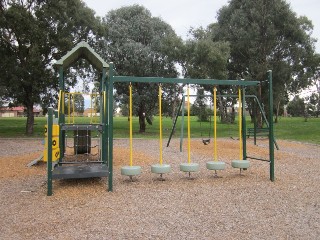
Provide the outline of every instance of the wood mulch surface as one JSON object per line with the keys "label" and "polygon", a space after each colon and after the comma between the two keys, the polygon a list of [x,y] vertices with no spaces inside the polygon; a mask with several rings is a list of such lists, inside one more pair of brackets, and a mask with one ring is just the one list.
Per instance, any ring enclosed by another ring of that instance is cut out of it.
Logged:
{"label": "wood mulch surface", "polygon": [[[213,142],[206,146],[202,144],[201,139],[193,139],[191,145],[191,160],[200,164],[200,171],[192,174],[192,180],[179,170],[179,164],[187,161],[186,140],[182,152],[179,151],[179,139],[174,139],[169,148],[163,148],[163,161],[171,165],[172,173],[164,175],[165,181],[159,181],[159,176],[151,174],[150,165],[159,162],[159,140],[133,139],[134,155],[134,165],[142,166],[142,174],[131,181],[120,173],[121,166],[129,164],[129,141],[122,139],[114,140],[114,192],[107,192],[107,178],[64,180],[55,180],[53,186],[54,196],[46,197],[46,165],[41,163],[30,168],[26,167],[28,163],[42,154],[42,140],[0,139],[0,239],[320,239],[320,146],[296,142],[278,141],[281,150],[275,152],[275,182],[269,181],[269,162],[250,160],[251,167],[240,175],[239,170],[231,167],[231,161],[240,157],[238,140],[226,139],[218,139],[218,159],[226,162],[226,170],[218,172],[219,178],[215,178],[213,172],[206,169],[205,163],[212,160],[213,152]],[[258,140],[258,146],[254,146],[251,139],[248,142],[248,156],[268,159],[268,140]]]}

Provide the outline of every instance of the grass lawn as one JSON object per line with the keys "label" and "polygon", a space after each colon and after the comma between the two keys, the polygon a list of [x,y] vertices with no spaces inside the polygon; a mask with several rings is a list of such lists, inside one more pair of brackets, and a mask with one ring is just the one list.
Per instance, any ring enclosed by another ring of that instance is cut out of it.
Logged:
{"label": "grass lawn", "polygon": [[[277,124],[275,124],[275,135],[277,139],[283,139],[300,141],[320,144],[320,118],[310,118],[306,123],[303,118],[281,118]],[[25,130],[26,118],[22,117],[17,118],[0,118],[0,137],[26,137]],[[152,125],[147,125],[147,131],[143,134],[139,133],[139,127],[138,118],[133,118],[133,133],[135,138],[157,138],[159,130],[158,128],[159,124],[159,118],[155,117]],[[210,122],[198,122],[196,117],[191,117],[191,137],[198,137],[209,138]],[[129,123],[127,117],[114,117],[114,138],[129,138]],[[238,124],[222,124],[218,122],[217,125],[217,131],[218,137],[238,137]],[[32,137],[44,137],[43,130],[46,122],[46,118],[42,117],[35,118],[34,133]],[[164,138],[168,138],[172,127],[172,120],[169,118],[163,118],[163,132]],[[75,123],[90,123],[90,119],[85,117],[75,117]],[[177,130],[174,137],[180,137],[181,121],[181,117],[179,117],[176,127]],[[185,116],[184,133],[185,138],[187,135],[187,119]],[[248,117],[247,122],[247,127],[253,127]],[[213,130],[213,124],[212,122],[211,131],[211,137]],[[67,118],[65,122],[69,122]],[[98,119],[94,120],[97,122]]]}

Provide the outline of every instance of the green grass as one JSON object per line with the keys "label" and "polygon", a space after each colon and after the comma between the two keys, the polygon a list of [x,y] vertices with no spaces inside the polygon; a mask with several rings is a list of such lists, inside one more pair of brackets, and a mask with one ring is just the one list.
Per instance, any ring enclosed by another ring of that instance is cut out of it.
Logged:
{"label": "green grass", "polygon": [[[310,118],[306,123],[303,118],[281,118],[279,123],[275,124],[275,135],[277,139],[285,139],[320,144],[320,118]],[[27,137],[25,134],[25,130],[26,118],[20,117],[18,118],[0,118],[0,137],[12,138],[21,137]],[[155,117],[152,125],[147,125],[147,131],[143,134],[139,133],[139,127],[138,118],[134,117],[133,120],[133,133],[135,138],[157,138],[159,133],[159,118]],[[129,123],[127,117],[114,117],[114,138],[129,138]],[[191,137],[195,138],[198,137],[208,138],[210,126],[210,122],[202,122],[201,127],[196,117],[191,117]],[[217,131],[218,137],[238,137],[238,124],[222,124],[218,122],[217,127]],[[34,133],[32,137],[44,137],[43,132],[44,126],[46,123],[46,118],[42,117],[35,118]],[[168,139],[172,126],[172,120],[169,118],[163,118],[163,137]],[[75,123],[89,123],[91,119],[84,117],[75,117]],[[180,137],[181,121],[181,117],[179,117],[176,128],[177,129],[174,137]],[[185,116],[184,132],[184,136],[187,137],[187,119]],[[248,117],[247,122],[247,127],[252,127]],[[65,122],[69,122],[67,118]]]}

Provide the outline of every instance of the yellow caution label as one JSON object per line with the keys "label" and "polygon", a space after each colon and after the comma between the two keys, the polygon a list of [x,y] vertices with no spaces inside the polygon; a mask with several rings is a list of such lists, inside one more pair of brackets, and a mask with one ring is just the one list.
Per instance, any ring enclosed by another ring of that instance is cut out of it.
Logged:
{"label": "yellow caution label", "polygon": [[[55,149],[59,147],[59,137],[53,137],[52,140],[52,149]],[[46,149],[48,146],[48,138],[45,138],[45,143],[44,148]]]}
{"label": "yellow caution label", "polygon": [[[52,136],[55,137],[59,136],[59,125],[55,124],[52,126]],[[45,125],[45,129],[44,130],[45,136],[47,136],[48,127],[49,126]]]}
{"label": "yellow caution label", "polygon": [[[55,161],[59,159],[60,155],[60,149],[58,148],[54,149],[52,151],[52,161]],[[47,150],[45,149],[43,153],[43,161],[46,162],[47,162],[48,158],[47,154]]]}

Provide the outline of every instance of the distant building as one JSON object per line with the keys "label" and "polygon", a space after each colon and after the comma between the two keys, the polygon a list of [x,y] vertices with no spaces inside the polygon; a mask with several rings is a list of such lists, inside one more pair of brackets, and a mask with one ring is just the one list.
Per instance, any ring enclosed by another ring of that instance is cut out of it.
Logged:
{"label": "distant building", "polygon": [[[0,117],[22,117],[26,116],[26,108],[22,106],[18,106],[20,107],[4,107],[0,108]],[[36,117],[41,115],[41,110],[39,109],[34,108],[33,111],[35,117],[36,115]]]}
{"label": "distant building", "polygon": [[88,117],[100,116],[100,113],[96,113],[98,112],[93,108],[88,108],[84,110],[83,115],[83,116]]}

